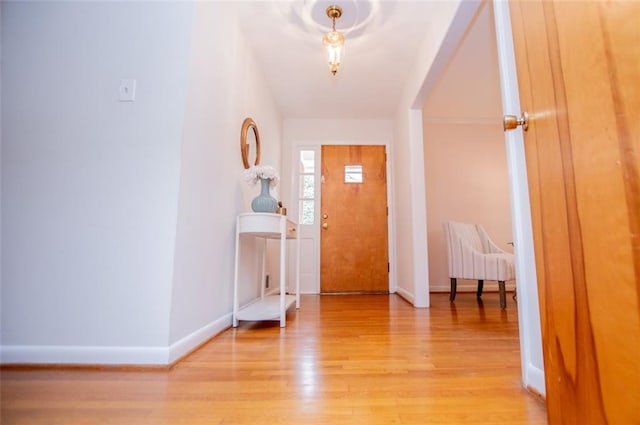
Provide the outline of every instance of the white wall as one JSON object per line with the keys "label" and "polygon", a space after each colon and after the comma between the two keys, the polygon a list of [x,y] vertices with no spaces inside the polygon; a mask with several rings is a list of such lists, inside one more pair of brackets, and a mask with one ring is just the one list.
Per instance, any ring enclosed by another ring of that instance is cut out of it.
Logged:
{"label": "white wall", "polygon": [[[180,150],[186,84],[192,5],[181,3],[56,3],[4,2],[2,17],[3,66],[2,157],[2,342],[7,354],[33,354],[25,361],[36,361],[57,346],[86,347],[118,347],[147,348],[166,347],[178,193]],[[118,102],[118,88],[121,78],[137,78],[136,102]]]}
{"label": "white wall", "polygon": [[[222,2],[196,2],[189,71],[189,79],[182,158],[171,319],[171,332],[170,343],[174,343],[196,331],[209,336],[230,324],[229,314],[231,310],[235,236],[235,217],[240,212],[250,211],[250,202],[259,192],[259,187],[252,187],[242,180],[243,167],[239,146],[240,129],[244,118],[250,116],[256,121],[261,137],[261,163],[280,168],[281,146],[281,120],[270,93],[250,50],[239,29],[234,4]],[[252,258],[261,252],[252,240],[242,241],[243,270],[250,270],[243,276],[242,297],[244,301],[257,293],[256,264]]]}
{"label": "white wall", "polygon": [[395,160],[394,169],[394,189],[396,217],[398,272],[398,293],[405,297],[417,307],[429,307],[428,293],[429,289],[427,255],[426,209],[425,200],[422,123],[420,110],[427,94],[444,67],[449,55],[446,51],[457,44],[455,37],[447,38],[452,26],[466,26],[476,6],[474,2],[464,2],[452,1],[438,3],[438,10],[433,13],[431,22],[424,27],[428,34],[420,50],[411,74],[407,80],[402,97],[393,123],[394,133],[393,151]]}
{"label": "white wall", "polygon": [[[249,51],[236,28],[232,3],[58,2],[3,2],[2,7],[2,253],[2,363],[168,363],[230,324],[235,215],[249,210],[250,201],[259,191],[240,180],[243,169],[239,151],[239,133],[244,116],[254,116],[263,136],[263,162],[278,167],[281,154],[281,121]],[[122,78],[137,78],[136,102],[118,102],[118,86]],[[246,276],[257,277],[257,262],[248,259]]]}

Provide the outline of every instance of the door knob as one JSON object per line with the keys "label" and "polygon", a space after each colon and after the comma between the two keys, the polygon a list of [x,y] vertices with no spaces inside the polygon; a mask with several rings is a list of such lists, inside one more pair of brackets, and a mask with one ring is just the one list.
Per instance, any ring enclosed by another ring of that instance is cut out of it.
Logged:
{"label": "door knob", "polygon": [[328,214],[324,213],[326,214],[323,214],[322,218],[324,219],[328,219]]}
{"label": "door knob", "polygon": [[514,115],[505,115],[503,118],[503,130],[505,131],[514,129],[518,126],[522,126],[523,131],[528,131],[528,126],[529,116],[527,112],[523,112],[520,118]]}
{"label": "door knob", "polygon": [[324,222],[322,225],[323,230],[324,229],[327,229],[328,227],[328,223]]}

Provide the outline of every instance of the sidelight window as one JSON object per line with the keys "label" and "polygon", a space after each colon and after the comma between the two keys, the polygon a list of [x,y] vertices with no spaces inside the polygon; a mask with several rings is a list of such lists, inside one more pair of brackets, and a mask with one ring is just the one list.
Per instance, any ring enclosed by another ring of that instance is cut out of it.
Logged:
{"label": "sidelight window", "polygon": [[314,225],[316,191],[315,178],[315,150],[300,150],[298,181],[299,222],[304,225]]}

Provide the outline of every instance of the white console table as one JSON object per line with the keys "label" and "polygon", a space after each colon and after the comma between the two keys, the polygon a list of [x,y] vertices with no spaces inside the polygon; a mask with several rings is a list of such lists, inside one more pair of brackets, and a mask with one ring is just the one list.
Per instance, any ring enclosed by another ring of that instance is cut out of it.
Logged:
{"label": "white console table", "polygon": [[[237,328],[239,320],[255,321],[264,320],[279,320],[281,328],[286,326],[286,311],[295,303],[296,309],[300,308],[299,267],[299,252],[298,225],[282,215],[270,213],[245,213],[238,216],[236,222],[236,238],[233,315],[233,326]],[[244,306],[239,306],[238,284],[240,250],[240,234],[247,234],[265,239],[265,245],[262,256],[261,287],[261,293],[260,298],[251,302]],[[265,263],[266,239],[280,239],[280,276],[279,295],[265,295],[264,279],[265,275]],[[286,239],[293,239],[295,243],[295,295],[288,295],[286,289]]]}

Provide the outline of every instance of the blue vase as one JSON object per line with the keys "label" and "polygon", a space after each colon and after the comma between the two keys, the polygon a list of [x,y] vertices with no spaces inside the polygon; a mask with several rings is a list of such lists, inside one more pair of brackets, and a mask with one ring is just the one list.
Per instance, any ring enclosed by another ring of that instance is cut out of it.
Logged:
{"label": "blue vase", "polygon": [[278,207],[276,199],[271,196],[269,192],[270,184],[270,179],[261,178],[261,192],[251,203],[252,210],[256,212],[275,213]]}

